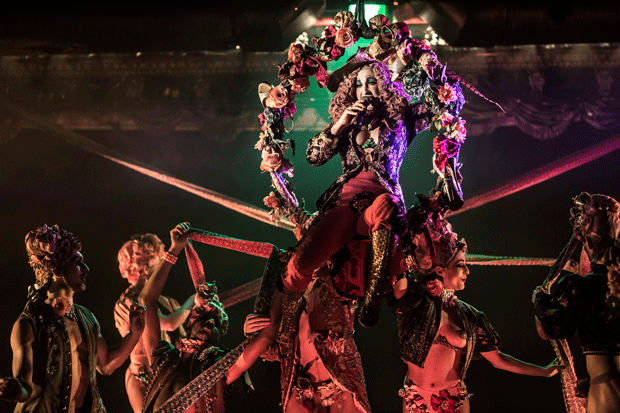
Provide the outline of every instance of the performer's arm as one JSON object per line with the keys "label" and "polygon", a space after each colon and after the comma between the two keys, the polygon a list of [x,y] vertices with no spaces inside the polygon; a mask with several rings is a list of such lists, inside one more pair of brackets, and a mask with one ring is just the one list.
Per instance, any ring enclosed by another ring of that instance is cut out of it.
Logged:
{"label": "performer's arm", "polygon": [[[252,366],[259,356],[269,349],[277,337],[279,329],[281,316],[281,293],[276,291],[270,307],[270,322],[262,329],[257,337],[248,344],[239,358],[226,374],[226,383],[230,384],[240,376],[241,374]],[[259,319],[255,323],[256,327],[264,325],[265,318]]]}
{"label": "performer's arm", "polygon": [[189,315],[192,309],[194,304],[195,294],[192,294],[183,304],[183,305],[168,315],[160,315],[160,326],[162,331],[173,331],[180,327],[185,321]]}
{"label": "performer's arm", "polygon": [[[138,298],[140,305],[146,306],[146,311],[145,326],[143,336],[143,343],[150,365],[152,362],[152,352],[157,347],[161,334],[160,322],[157,310],[157,300],[161,294],[173,264],[167,260],[162,260],[158,265],[142,290]],[[168,252],[176,257],[181,252],[187,243],[187,232],[189,229],[189,223],[178,224],[171,232],[171,246]]]}
{"label": "performer's arm", "polygon": [[322,131],[308,142],[308,146],[306,152],[306,158],[309,164],[313,166],[320,166],[324,164],[332,158],[336,154],[339,140],[338,136],[331,133],[332,124],[330,124]]}
{"label": "performer's arm", "polygon": [[13,373],[14,377],[9,377],[0,379],[0,398],[13,402],[26,402],[31,396],[35,385],[32,380],[33,378],[33,362],[34,358],[32,346],[35,336],[31,322],[27,319],[22,317],[15,322],[11,335],[11,345],[13,353]]}
{"label": "performer's arm", "polygon": [[523,375],[546,377],[552,377],[565,367],[556,363],[555,361],[544,367],[524,362],[509,355],[503,353],[496,349],[494,351],[479,353],[496,368]]}
{"label": "performer's arm", "polygon": [[121,343],[117,346],[113,348],[109,348],[105,340],[101,334],[98,322],[96,328],[98,337],[97,340],[97,370],[102,374],[107,375],[111,374],[124,363],[138,342],[144,329],[145,319],[145,311],[143,307],[139,306],[134,303],[131,307],[129,315],[130,321],[128,334],[123,337]]}

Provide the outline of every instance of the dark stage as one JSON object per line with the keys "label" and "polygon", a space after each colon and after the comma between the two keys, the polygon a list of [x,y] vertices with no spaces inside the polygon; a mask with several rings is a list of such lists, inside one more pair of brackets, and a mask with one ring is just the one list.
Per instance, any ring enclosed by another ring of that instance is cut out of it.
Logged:
{"label": "dark stage", "polygon": [[[113,305],[127,285],[118,272],[117,251],[133,233],[154,232],[169,246],[169,232],[178,222],[189,221],[192,226],[236,238],[272,243],[283,249],[296,244],[292,232],[249,217],[116,162],[111,157],[205,188],[266,210],[262,200],[271,191],[269,175],[259,170],[260,153],[253,148],[261,128],[257,116],[262,110],[255,90],[260,81],[278,83],[276,63],[284,62],[295,18],[288,16],[289,27],[275,10],[289,10],[290,4],[283,2],[247,11],[257,14],[255,33],[267,33],[282,43],[275,49],[250,45],[223,49],[232,39],[224,38],[210,50],[207,45],[222,28],[204,21],[234,14],[226,8],[210,10],[189,2],[182,13],[172,13],[174,39],[156,46],[145,36],[124,42],[119,33],[132,34],[131,20],[145,32],[165,31],[166,11],[181,5],[155,7],[149,15],[115,6],[72,10],[49,17],[16,9],[8,23],[40,21],[43,30],[67,26],[46,42],[34,29],[0,33],[3,49],[0,61],[0,214],[3,223],[0,244],[3,320],[0,324],[0,375],[11,375],[10,331],[26,300],[27,287],[35,281],[23,244],[25,234],[42,223],[57,224],[74,233],[82,241],[84,258],[90,269],[86,292],[76,294],[75,301],[89,308],[97,317],[109,346],[121,340],[113,321]],[[606,194],[620,200],[620,151],[620,54],[616,32],[606,32],[606,18],[599,17],[601,33],[609,39],[546,38],[543,44],[512,42],[507,30],[498,44],[466,44],[476,39],[451,34],[453,44],[433,46],[441,61],[503,107],[506,113],[465,89],[466,105],[461,113],[469,133],[460,153],[465,201],[510,183],[537,183],[448,218],[458,235],[466,239],[471,254],[555,259],[570,238],[570,199],[582,191]],[[471,265],[467,288],[457,295],[486,314],[502,339],[500,350],[527,362],[545,366],[555,357],[551,346],[536,335],[531,293],[546,277],[549,267]],[[548,379],[516,375],[495,369],[484,359],[472,362],[466,381],[473,412],[540,413],[564,411],[559,375]],[[356,323],[355,341],[361,354],[372,412],[399,413],[402,402],[397,393],[407,369],[400,359],[395,318],[384,303],[379,325],[369,330]],[[336,159],[319,168],[309,166],[304,157],[306,142],[325,126],[330,93],[311,80],[312,86],[295,100],[298,108],[294,131],[287,136],[297,141],[292,182],[312,213],[317,199],[342,171]],[[279,364],[259,360],[249,371],[255,390],[247,392],[239,379],[231,388],[227,400],[227,412],[280,412]],[[207,281],[215,279],[222,293],[260,277],[266,259],[194,243],[205,267]],[[433,135],[425,131],[412,142],[399,175],[408,207],[414,204],[416,192],[427,194],[437,179],[430,173]],[[109,412],[130,412],[124,386],[125,365],[110,376],[98,376],[102,398]],[[232,349],[243,340],[243,322],[253,306],[253,298],[227,308],[231,328],[221,342]],[[180,257],[163,292],[181,302],[194,292],[184,257]],[[595,18],[592,10],[570,1],[564,16],[554,16],[560,34],[565,20]],[[92,21],[98,15],[96,28],[114,21],[118,28],[111,42],[96,42],[102,35],[93,28],[69,29]],[[180,34],[185,23],[189,31],[210,27],[194,45]],[[578,374],[585,375],[584,361],[575,338],[571,342]],[[335,6],[328,0],[322,9],[309,0],[299,4],[329,14]],[[274,34],[262,26],[270,17],[282,23]],[[541,6],[539,21],[532,17],[531,28],[544,23],[549,9]],[[618,7],[610,4],[607,12],[620,24]],[[527,1],[512,9],[537,13]],[[1,401],[0,411],[12,411],[13,404]],[[230,34],[243,24],[232,19]],[[413,11],[420,3],[409,2]]]}

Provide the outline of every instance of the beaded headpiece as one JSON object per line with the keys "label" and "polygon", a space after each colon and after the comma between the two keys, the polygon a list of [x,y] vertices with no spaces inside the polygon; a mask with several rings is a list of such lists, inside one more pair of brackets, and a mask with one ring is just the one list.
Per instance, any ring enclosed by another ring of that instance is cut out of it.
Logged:
{"label": "beaded headpiece", "polygon": [[43,224],[35,230],[28,233],[25,237],[25,242],[30,265],[35,272],[38,287],[44,287],[49,281],[54,274],[58,275],[57,271],[62,269],[65,262],[71,255],[75,251],[81,251],[81,243],[73,234],[61,228],[57,225],[50,226]]}
{"label": "beaded headpiece", "polygon": [[429,273],[434,271],[435,266],[446,267],[459,251],[466,251],[467,245],[464,239],[459,240],[456,233],[452,231],[451,224],[447,221],[439,214],[430,214],[427,219],[424,227],[420,234],[416,234],[413,239],[415,246],[415,258],[417,262],[418,271],[422,273]]}
{"label": "beaded headpiece", "polygon": [[228,316],[217,294],[217,287],[214,282],[212,283],[207,282],[196,286],[196,294],[193,307],[188,318],[187,330],[199,319],[205,317],[213,319],[219,329],[222,336],[226,334],[229,323]]}
{"label": "beaded headpiece", "polygon": [[595,216],[600,215],[606,215],[608,225],[606,227],[612,240],[618,238],[620,230],[620,203],[613,198],[606,195],[598,194],[592,195],[586,192],[585,191],[573,198],[574,206],[570,209],[571,216],[570,221],[573,227],[573,230],[578,239],[582,240],[590,234],[594,229],[592,223]]}

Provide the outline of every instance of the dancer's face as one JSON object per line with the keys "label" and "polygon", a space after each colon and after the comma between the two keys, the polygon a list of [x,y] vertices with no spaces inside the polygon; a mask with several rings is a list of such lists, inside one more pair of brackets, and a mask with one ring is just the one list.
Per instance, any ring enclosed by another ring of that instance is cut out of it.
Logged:
{"label": "dancer's face", "polygon": [[361,96],[379,97],[380,93],[378,81],[373,72],[370,66],[364,66],[360,71],[357,76],[356,85],[356,96],[359,101],[363,97]]}
{"label": "dancer's face", "polygon": [[614,243],[609,231],[606,214],[595,214],[592,219],[585,236],[579,240],[583,242],[584,248],[590,260],[595,260],[608,248]]}
{"label": "dancer's face", "polygon": [[78,251],[75,251],[67,261],[63,269],[63,273],[58,276],[63,278],[65,283],[70,290],[74,292],[79,292],[85,290],[86,286],[86,279],[89,272],[89,267],[84,263],[82,254]]}
{"label": "dancer's face", "polygon": [[446,267],[436,266],[435,272],[443,278],[443,286],[447,289],[452,289],[456,291],[464,290],[467,278],[469,274],[469,270],[466,264],[465,257],[465,251],[459,250],[455,257],[450,261]]}

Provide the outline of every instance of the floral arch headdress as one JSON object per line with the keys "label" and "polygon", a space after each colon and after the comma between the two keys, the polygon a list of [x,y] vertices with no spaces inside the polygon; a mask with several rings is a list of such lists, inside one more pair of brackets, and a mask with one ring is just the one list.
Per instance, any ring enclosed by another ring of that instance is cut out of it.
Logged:
{"label": "floral arch headdress", "polygon": [[[305,92],[310,84],[310,77],[314,77],[321,88],[326,87],[333,92],[347,75],[370,60],[383,63],[389,67],[393,80],[402,82],[403,90],[412,100],[419,101],[422,97],[430,103],[433,113],[430,129],[439,133],[434,141],[433,170],[442,178],[449,176],[454,182],[463,180],[458,171],[458,153],[466,135],[465,122],[458,115],[464,101],[459,85],[463,84],[483,98],[489,100],[440,62],[428,43],[411,37],[407,24],[402,22],[391,23],[385,15],[373,16],[366,25],[363,13],[363,1],[358,1],[355,16],[349,11],[339,12],[334,18],[334,24],[325,28],[321,37],[312,37],[312,45],[302,36],[289,46],[288,61],[278,66],[279,84],[273,87],[265,82],[258,86],[259,99],[265,110],[259,115],[262,131],[255,146],[261,153],[261,170],[270,173],[274,190],[263,201],[271,209],[272,219],[276,221],[298,210],[299,204],[288,181],[284,178],[283,173],[292,178],[293,164],[285,157],[290,149],[294,155],[295,144],[293,140],[284,138],[284,119],[293,119],[296,109],[294,102],[295,94]],[[341,67],[329,75],[327,71],[327,62],[340,60],[347,48],[352,47],[359,38],[373,39],[370,45],[362,49]]]}

